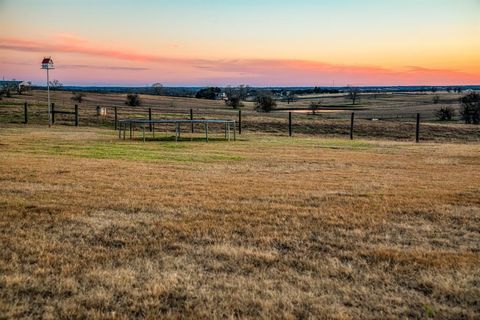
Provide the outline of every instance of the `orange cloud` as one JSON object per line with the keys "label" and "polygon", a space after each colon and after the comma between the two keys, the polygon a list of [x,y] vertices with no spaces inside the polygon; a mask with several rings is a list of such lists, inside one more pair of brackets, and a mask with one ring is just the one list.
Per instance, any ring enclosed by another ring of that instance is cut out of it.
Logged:
{"label": "orange cloud", "polygon": [[[193,80],[205,83],[229,84],[233,81],[258,85],[321,85],[330,84],[334,79],[337,84],[368,85],[427,85],[480,84],[480,72],[470,73],[456,70],[442,69],[433,69],[417,66],[412,66],[396,69],[391,69],[375,66],[344,65],[294,59],[216,59],[179,58],[145,54],[129,50],[113,49],[96,44],[72,34],[59,34],[49,41],[43,41],[15,38],[0,38],[0,50],[9,50],[25,52],[79,54],[100,58],[106,58],[127,61],[134,63],[150,63],[149,68],[138,66],[117,66],[82,65],[64,64],[63,68],[82,68],[119,70],[128,71],[147,71],[158,72],[166,69],[171,70],[174,64],[175,79],[183,78],[186,84]],[[151,68],[151,63],[159,65]]]}

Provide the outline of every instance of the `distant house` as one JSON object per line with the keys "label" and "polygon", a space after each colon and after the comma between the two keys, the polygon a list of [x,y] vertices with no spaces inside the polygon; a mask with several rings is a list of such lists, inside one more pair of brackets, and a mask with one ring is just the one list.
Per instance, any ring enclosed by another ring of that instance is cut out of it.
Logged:
{"label": "distant house", "polygon": [[216,96],[216,99],[219,100],[228,100],[227,94],[224,92],[220,92],[222,93],[218,93]]}
{"label": "distant house", "polygon": [[19,91],[30,91],[31,89],[32,83],[29,81],[23,81],[19,83],[18,86]]}
{"label": "distant house", "polygon": [[32,84],[30,81],[22,81],[12,80],[10,81],[0,80],[0,89],[1,91],[6,90],[15,92],[19,93],[31,90]]}

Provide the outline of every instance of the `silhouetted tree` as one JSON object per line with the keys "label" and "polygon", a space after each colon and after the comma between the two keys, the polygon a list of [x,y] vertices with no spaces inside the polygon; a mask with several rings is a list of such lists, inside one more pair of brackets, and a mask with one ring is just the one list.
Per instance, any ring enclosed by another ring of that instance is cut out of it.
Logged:
{"label": "silhouetted tree", "polygon": [[296,96],[294,91],[288,91],[287,94],[286,100],[287,98],[287,104],[290,104],[290,102],[294,102],[296,100]]}
{"label": "silhouetted tree", "polygon": [[271,94],[265,92],[258,95],[257,95],[255,103],[255,108],[257,111],[264,112],[271,112],[276,106],[277,105],[274,99]]}
{"label": "silhouetted tree", "polygon": [[198,91],[195,97],[198,99],[205,99],[214,100],[217,98],[218,94],[220,94],[222,90],[220,88],[216,87],[208,87],[210,88],[205,88]]}
{"label": "silhouetted tree", "polygon": [[228,106],[234,108],[232,109],[237,109],[243,106],[243,105],[239,96],[237,95],[235,95],[230,97],[225,100],[225,104]]}
{"label": "silhouetted tree", "polygon": [[309,107],[310,111],[311,110],[313,115],[315,115],[317,110],[319,110],[321,107],[321,103],[322,105],[321,101],[317,101],[319,102],[312,102]]}
{"label": "silhouetted tree", "polygon": [[83,102],[85,97],[86,97],[86,94],[82,92],[72,92],[73,96],[71,98],[72,101],[76,102],[81,103]]}
{"label": "silhouetted tree", "polygon": [[140,106],[142,102],[138,94],[128,94],[126,98],[125,104],[129,106]]}
{"label": "silhouetted tree", "polygon": [[352,99],[352,104],[355,105],[358,100],[359,102],[360,98],[360,92],[358,88],[349,86],[348,89],[348,97],[351,101]]}
{"label": "silhouetted tree", "polygon": [[162,95],[164,90],[163,85],[160,83],[154,83],[152,86],[153,93],[156,95]]}
{"label": "silhouetted tree", "polygon": [[460,99],[460,104],[461,102],[462,109],[460,113],[462,117],[466,124],[480,124],[480,94],[475,92],[471,92],[473,93],[468,94]]}
{"label": "silhouetted tree", "polygon": [[241,101],[243,101],[247,98],[249,90],[250,89],[248,85],[240,85],[238,88],[238,94]]}
{"label": "silhouetted tree", "polygon": [[50,81],[50,88],[54,91],[55,91],[63,87],[63,85],[60,81],[55,79],[55,80]]}
{"label": "silhouetted tree", "polygon": [[438,120],[441,121],[450,121],[455,117],[456,113],[455,109],[451,107],[447,106],[448,107],[443,107],[436,111],[435,115]]}

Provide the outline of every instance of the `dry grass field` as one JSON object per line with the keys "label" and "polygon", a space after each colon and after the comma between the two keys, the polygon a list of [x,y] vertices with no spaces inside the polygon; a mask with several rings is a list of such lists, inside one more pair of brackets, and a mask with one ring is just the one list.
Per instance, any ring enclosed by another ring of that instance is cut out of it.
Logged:
{"label": "dry grass field", "polygon": [[[313,115],[302,112],[293,114],[293,134],[303,134],[333,138],[346,138],[349,134],[351,111],[356,113],[355,136],[365,139],[384,139],[402,141],[412,141],[415,137],[415,123],[416,113],[421,113],[422,122],[421,140],[432,142],[480,142],[480,126],[462,124],[460,121],[440,122],[435,120],[434,114],[440,107],[449,106],[459,109],[458,99],[461,95],[454,93],[441,92],[435,94],[440,97],[440,104],[433,104],[432,100],[433,94],[421,93],[403,93],[363,94],[359,105],[351,106],[349,101],[342,95],[324,95],[297,101],[291,104],[278,101],[278,111],[266,114],[254,111],[254,104],[246,101],[242,111],[242,128],[244,133],[265,133],[277,135],[288,135],[288,113],[282,109],[291,108],[300,110],[307,108],[311,102],[321,99],[324,106],[331,106],[332,110],[327,110]],[[220,101],[160,96],[140,95],[144,105],[137,107],[127,107],[124,103],[126,94],[109,94],[87,93],[86,100],[79,105],[80,125],[85,126],[113,128],[114,124],[114,106],[118,107],[118,119],[135,118],[148,118],[148,108],[152,109],[153,119],[168,118],[189,118],[191,108],[195,118],[207,118],[238,119],[238,110],[233,110]],[[24,95],[15,95],[11,98],[4,98],[0,103],[0,123],[20,123],[24,122],[23,105],[26,100],[29,105],[29,122],[33,124],[47,124],[47,105],[46,91],[34,91]],[[52,93],[52,99],[55,103],[57,110],[73,111],[72,93],[67,91],[57,91]],[[57,123],[72,124],[72,116],[56,115]],[[107,116],[96,116],[96,106],[107,107]],[[382,121],[371,121],[377,117]],[[351,108],[345,111],[345,107]]]}
{"label": "dry grass field", "polygon": [[0,318],[32,318],[55,319],[88,318],[120,319],[135,318],[241,318],[264,319],[278,318],[383,319],[398,318],[479,319],[480,312],[480,144],[424,143],[378,140],[349,140],[301,135],[293,138],[264,134],[242,136],[238,142],[164,141],[119,141],[114,131],[103,128],[54,126],[0,125]]}

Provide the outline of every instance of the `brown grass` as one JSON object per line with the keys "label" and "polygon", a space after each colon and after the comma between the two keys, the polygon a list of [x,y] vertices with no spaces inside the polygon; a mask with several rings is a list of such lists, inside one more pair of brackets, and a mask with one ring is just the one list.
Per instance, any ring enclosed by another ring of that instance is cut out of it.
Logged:
{"label": "brown grass", "polygon": [[52,129],[3,125],[0,132],[0,318],[151,318],[321,318],[344,319],[377,318],[480,318],[480,165],[478,144],[414,144],[402,142],[337,140],[306,137],[289,138],[264,135],[250,136],[234,143],[220,142],[161,142],[117,141],[114,132],[105,129],[57,127]]}
{"label": "brown grass", "polygon": [[[365,94],[361,102],[360,110],[355,110],[322,113],[315,116],[303,113],[293,113],[293,134],[305,134],[331,138],[335,137],[340,138],[348,137],[350,128],[350,115],[352,111],[356,112],[355,136],[364,139],[385,139],[401,141],[411,141],[415,139],[415,119],[417,111],[422,114],[421,140],[441,142],[480,142],[480,126],[466,125],[458,121],[448,122],[435,122],[434,111],[446,104],[458,109],[458,94],[448,93],[440,93],[442,104],[433,105],[431,94],[420,93],[414,94],[397,93],[379,95],[375,99],[373,94]],[[113,105],[118,107],[118,119],[137,118],[148,118],[148,108],[152,108],[153,119],[169,118],[187,119],[192,108],[195,118],[238,119],[238,111],[228,108],[222,101],[142,95],[144,105],[140,107],[125,107],[125,94],[105,94],[87,93],[87,100],[79,105],[81,126],[103,127],[112,128],[114,124],[114,116]],[[24,100],[29,102],[29,120],[31,124],[47,124],[46,91],[35,91],[28,95],[17,95],[0,102],[0,123],[20,123],[24,122],[23,107]],[[253,103],[247,101],[242,109],[242,127],[244,133],[264,133],[280,135],[288,135],[288,114],[285,110],[266,114],[253,111]],[[57,91],[52,93],[52,99],[56,104],[56,109],[73,111],[72,92]],[[343,96],[329,95],[321,98],[325,105],[344,105],[348,103]],[[310,103],[319,99],[313,98],[309,100],[301,100],[289,105],[280,101],[278,108],[307,108]],[[56,115],[57,123],[73,125],[73,115]],[[107,106],[107,116],[96,116],[96,106]],[[382,121],[371,121],[372,118],[382,118]]]}

